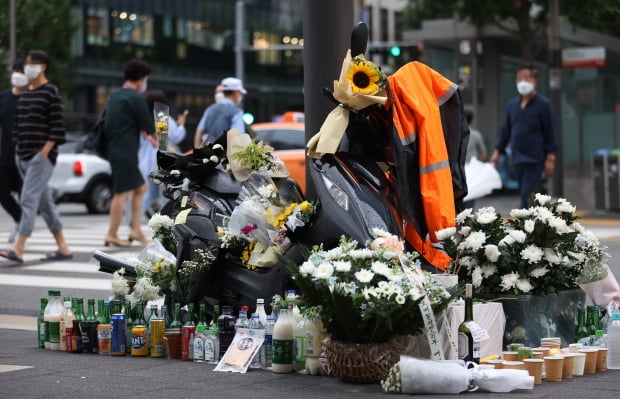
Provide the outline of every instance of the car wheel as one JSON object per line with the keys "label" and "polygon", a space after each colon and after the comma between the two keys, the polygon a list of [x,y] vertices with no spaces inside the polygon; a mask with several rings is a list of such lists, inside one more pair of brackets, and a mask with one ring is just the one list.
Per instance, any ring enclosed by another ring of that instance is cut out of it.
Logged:
{"label": "car wheel", "polygon": [[110,203],[112,195],[112,192],[110,183],[106,181],[98,181],[93,183],[85,197],[85,202],[89,213],[94,214],[104,214],[109,212]]}

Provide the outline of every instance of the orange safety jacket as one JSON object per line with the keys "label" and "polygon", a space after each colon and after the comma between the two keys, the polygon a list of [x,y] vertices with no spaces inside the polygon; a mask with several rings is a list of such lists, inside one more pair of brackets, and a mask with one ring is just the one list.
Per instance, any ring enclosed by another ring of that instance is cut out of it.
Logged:
{"label": "orange safety jacket", "polygon": [[386,106],[392,113],[395,176],[405,239],[432,265],[443,270],[447,268],[451,259],[446,253],[432,245],[438,241],[435,232],[455,225],[456,210],[467,193],[464,170],[465,155],[469,134],[457,85],[429,67],[419,62],[410,62],[388,77],[389,87],[389,102]]}

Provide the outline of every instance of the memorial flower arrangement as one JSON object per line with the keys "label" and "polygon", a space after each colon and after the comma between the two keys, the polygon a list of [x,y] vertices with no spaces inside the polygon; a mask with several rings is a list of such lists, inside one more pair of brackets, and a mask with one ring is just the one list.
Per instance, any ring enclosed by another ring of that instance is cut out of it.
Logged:
{"label": "memorial flower arrangement", "polygon": [[444,250],[453,258],[450,271],[459,275],[460,280],[471,281],[477,292],[489,294],[524,294],[543,295],[577,287],[581,283],[605,277],[607,268],[606,261],[608,255],[605,247],[601,246],[594,235],[577,222],[576,208],[565,199],[552,200],[548,195],[536,194],[531,197],[528,209],[513,209],[505,220],[491,207],[482,208],[475,212],[468,208],[456,216],[457,226],[438,231],[437,236],[443,243]]}
{"label": "memorial flower arrangement", "polygon": [[152,232],[152,237],[160,242],[166,250],[173,254],[176,254],[177,248],[177,238],[173,233],[174,221],[169,217],[156,212],[149,220],[148,225]]}
{"label": "memorial flower arrangement", "polygon": [[303,303],[312,307],[319,306],[322,322],[332,339],[356,343],[384,343],[394,336],[419,333],[424,325],[418,305],[424,296],[428,296],[435,311],[443,307],[450,299],[448,292],[428,274],[421,271],[417,253],[404,253],[402,241],[381,230],[375,230],[376,240],[362,247],[354,240],[343,236],[337,247],[327,250],[320,245],[306,251],[307,258],[300,266],[281,256],[284,268],[293,278],[300,289]]}
{"label": "memorial flower arrangement", "polygon": [[138,260],[135,266],[136,276],[128,276],[123,268],[113,273],[113,277],[111,283],[113,292],[115,297],[127,299],[133,303],[140,301],[148,301],[155,300],[164,295],[164,290],[176,291],[176,268],[173,262],[167,259],[163,255],[156,259],[151,258],[149,259]]}
{"label": "memorial flower arrangement", "polygon": [[252,174],[246,182],[240,196],[241,202],[234,210],[228,222],[228,227],[217,230],[224,248],[241,250],[241,259],[246,266],[251,269],[258,267],[269,267],[278,262],[277,253],[284,253],[292,244],[291,238],[295,231],[308,225],[312,217],[316,212],[317,203],[308,201],[290,202],[281,198],[276,186],[270,177],[260,174]]}

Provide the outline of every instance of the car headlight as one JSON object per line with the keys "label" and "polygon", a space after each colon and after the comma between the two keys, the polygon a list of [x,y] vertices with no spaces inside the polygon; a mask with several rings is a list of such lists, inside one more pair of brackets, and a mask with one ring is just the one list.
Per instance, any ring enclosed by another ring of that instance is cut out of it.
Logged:
{"label": "car headlight", "polygon": [[321,175],[324,184],[330,196],[336,204],[346,211],[348,211],[349,207],[349,198],[345,191],[333,182],[326,177],[325,175]]}

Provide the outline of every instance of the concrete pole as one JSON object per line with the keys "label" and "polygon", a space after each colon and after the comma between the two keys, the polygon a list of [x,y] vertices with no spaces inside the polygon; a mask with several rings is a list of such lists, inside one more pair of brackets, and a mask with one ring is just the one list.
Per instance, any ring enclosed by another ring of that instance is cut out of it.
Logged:
{"label": "concrete pole", "polygon": [[554,175],[552,180],[553,184],[553,189],[552,194],[557,197],[563,197],[563,177],[564,173],[563,154],[562,109],[562,100],[561,96],[562,88],[561,51],[561,47],[559,35],[559,0],[549,0],[549,63],[550,67],[549,76],[549,89],[550,99],[555,110],[556,122],[558,151],[556,152],[555,169]]}
{"label": "concrete pole", "polygon": [[236,14],[235,35],[235,76],[243,81],[244,79],[244,31],[245,26],[244,15],[245,7],[244,0],[237,0],[235,10]]}
{"label": "concrete pole", "polygon": [[16,59],[16,0],[10,0],[10,8],[9,13],[10,25],[9,42],[10,40],[9,51],[9,57],[8,68],[10,72],[14,63]]}
{"label": "concrete pole", "polygon": [[[328,114],[333,108],[334,104],[321,94],[321,87],[327,87],[333,90],[333,81],[338,79],[343,60],[350,43],[351,32],[354,25],[353,16],[354,4],[349,0],[304,0],[303,5],[304,63],[305,133],[306,141],[319,131],[321,125]],[[307,198],[316,198],[316,192],[307,180]]]}

